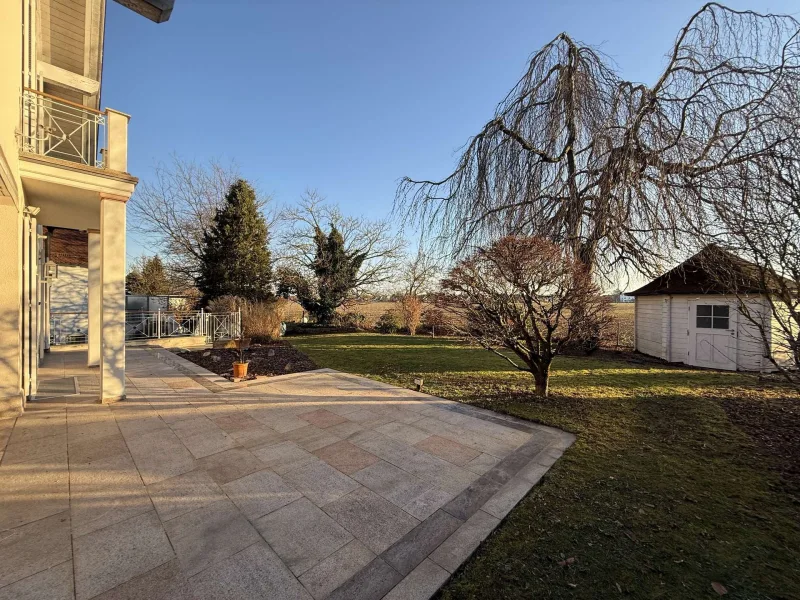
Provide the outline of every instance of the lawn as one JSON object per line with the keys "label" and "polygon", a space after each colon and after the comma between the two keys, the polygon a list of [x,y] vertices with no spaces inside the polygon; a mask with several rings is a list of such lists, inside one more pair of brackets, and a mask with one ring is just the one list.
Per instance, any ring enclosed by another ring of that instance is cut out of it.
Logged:
{"label": "lawn", "polygon": [[800,471],[797,464],[800,439],[800,397],[778,383],[766,383],[753,376],[631,362],[623,357],[565,357],[556,360],[551,382],[552,396],[545,401],[531,397],[531,376],[511,370],[502,359],[452,339],[357,334],[289,338],[320,365],[410,387],[414,377],[425,377],[425,392],[556,426],[577,434],[577,441],[441,592],[441,598],[719,598],[711,583],[723,585],[729,598],[800,598]]}

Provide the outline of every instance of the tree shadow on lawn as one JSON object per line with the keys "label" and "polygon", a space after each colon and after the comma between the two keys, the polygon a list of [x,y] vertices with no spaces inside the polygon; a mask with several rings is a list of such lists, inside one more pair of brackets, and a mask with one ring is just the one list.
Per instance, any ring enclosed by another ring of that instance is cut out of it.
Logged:
{"label": "tree shadow on lawn", "polygon": [[754,439],[760,454],[770,459],[774,470],[781,475],[780,485],[775,487],[775,491],[789,494],[795,497],[795,501],[800,505],[800,403],[797,398],[786,397],[766,400],[754,398],[724,398],[721,403],[730,420]]}
{"label": "tree shadow on lawn", "polygon": [[[757,455],[753,439],[731,423],[718,400],[701,396],[690,398],[671,395],[630,396],[609,394],[605,399],[556,394],[544,400],[521,391],[499,390],[493,393],[477,392],[457,399],[574,431],[579,435],[575,444],[462,571],[442,593],[443,598],[525,598],[543,594],[555,598],[595,598],[629,594],[634,597],[685,598],[711,597],[710,581],[722,581],[737,598],[791,597],[800,590],[796,575],[798,551],[797,510],[789,498],[772,493],[775,476],[762,456]],[[577,559],[572,565],[562,564],[569,556]]]}

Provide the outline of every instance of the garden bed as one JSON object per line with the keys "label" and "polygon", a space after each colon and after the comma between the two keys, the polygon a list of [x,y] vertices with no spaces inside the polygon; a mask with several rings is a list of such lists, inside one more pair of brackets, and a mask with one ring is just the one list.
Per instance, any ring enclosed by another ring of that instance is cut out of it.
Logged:
{"label": "garden bed", "polygon": [[[267,344],[253,344],[249,349],[244,351],[244,360],[249,363],[248,372],[248,377],[263,376],[272,376],[313,370],[319,367],[305,354],[285,342],[275,342]],[[180,351],[180,356],[216,374],[228,377],[232,376],[232,366],[234,361],[239,362],[239,352],[235,349],[204,349],[196,351]]]}

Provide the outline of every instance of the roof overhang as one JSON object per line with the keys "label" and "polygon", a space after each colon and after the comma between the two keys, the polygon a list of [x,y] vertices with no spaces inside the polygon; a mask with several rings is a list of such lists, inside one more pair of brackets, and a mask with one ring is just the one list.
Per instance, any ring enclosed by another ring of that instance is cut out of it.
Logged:
{"label": "roof overhang", "polygon": [[[682,263],[641,287],[626,294],[632,296],[675,295],[748,294],[746,295],[772,293],[777,289],[797,289],[797,284],[769,273],[761,273],[758,266],[714,244],[710,244]],[[725,277],[716,276],[713,267],[709,271],[709,265],[724,265]],[[772,279],[772,283],[763,284],[764,278]]]}
{"label": "roof overhang", "polygon": [[156,23],[162,23],[168,21],[172,12],[175,0],[114,0],[118,3],[143,16]]}

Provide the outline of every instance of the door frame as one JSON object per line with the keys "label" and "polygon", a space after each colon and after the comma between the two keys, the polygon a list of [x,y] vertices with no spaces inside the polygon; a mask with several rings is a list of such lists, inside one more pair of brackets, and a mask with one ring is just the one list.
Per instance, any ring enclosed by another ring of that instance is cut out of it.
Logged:
{"label": "door frame", "polygon": [[[688,300],[687,340],[687,364],[700,367],[734,371],[738,370],[738,324],[738,312],[735,301],[723,296],[714,298],[704,297],[699,297]],[[723,367],[716,365],[711,365],[698,360],[696,356],[696,337],[698,332],[721,332],[727,332],[730,339],[727,350],[733,356],[728,356],[730,368]],[[725,330],[717,329],[696,328],[696,309],[697,305],[724,305],[729,307],[729,328]]]}

